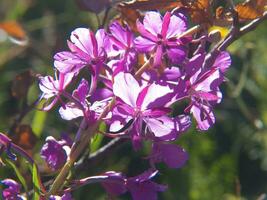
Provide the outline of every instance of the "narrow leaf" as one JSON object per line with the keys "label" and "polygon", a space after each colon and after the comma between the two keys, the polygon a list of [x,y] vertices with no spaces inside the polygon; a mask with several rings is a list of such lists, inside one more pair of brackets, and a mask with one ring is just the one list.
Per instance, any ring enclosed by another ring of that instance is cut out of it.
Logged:
{"label": "narrow leaf", "polygon": [[15,173],[23,187],[28,197],[28,188],[26,182],[24,178],[20,172],[19,170],[14,163],[7,159],[5,159],[5,162],[11,167],[12,167]]}
{"label": "narrow leaf", "polygon": [[33,165],[32,170],[32,177],[33,185],[34,189],[33,200],[39,200],[40,198],[40,185],[38,173],[37,167],[34,163]]}

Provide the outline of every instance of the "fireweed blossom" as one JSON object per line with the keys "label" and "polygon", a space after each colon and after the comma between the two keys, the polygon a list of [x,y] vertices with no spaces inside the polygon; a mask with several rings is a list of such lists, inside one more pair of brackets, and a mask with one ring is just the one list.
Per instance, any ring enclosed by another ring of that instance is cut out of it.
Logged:
{"label": "fireweed blossom", "polygon": [[221,52],[218,56],[214,63],[212,67],[208,69],[203,69],[202,67],[204,60],[204,55],[199,54],[193,57],[189,62],[186,67],[187,72],[186,74],[189,78],[187,82],[188,92],[191,102],[186,110],[191,112],[196,120],[198,125],[196,126],[201,130],[206,130],[215,123],[215,116],[212,110],[215,104],[220,103],[222,98],[222,94],[219,89],[220,84],[224,81],[224,74],[231,64],[231,60],[229,54],[226,52]]}
{"label": "fireweed blossom", "polygon": [[108,64],[113,66],[114,64],[115,63],[119,62],[123,63],[124,66],[125,64],[125,71],[130,72],[134,66],[135,65],[137,64],[137,52],[134,45],[134,35],[128,26],[128,25],[123,26],[118,23],[120,22],[115,21],[109,26],[109,30],[110,34],[108,35],[109,39],[107,42],[109,48],[106,48],[107,53],[109,57],[113,57],[112,62],[113,64]]}
{"label": "fireweed blossom", "polygon": [[2,190],[2,194],[1,194],[3,199],[8,200],[22,200],[26,199],[26,198],[20,195],[21,185],[15,181],[11,179],[5,179],[1,181],[0,180],[0,184],[4,186],[4,189]]}
{"label": "fireweed blossom", "polygon": [[163,18],[158,12],[151,11],[146,13],[143,22],[137,21],[137,28],[141,35],[135,39],[135,44],[138,51],[144,53],[149,53],[153,52],[154,56],[154,65],[157,66],[161,65],[162,57],[165,56],[173,63],[176,64],[180,64],[184,59],[186,55],[186,49],[179,37],[187,28],[187,23],[186,19],[184,15],[180,13],[176,14],[176,15],[169,12],[166,13]]}
{"label": "fireweed blossom", "polygon": [[[63,120],[70,120],[83,116],[89,121],[87,122],[93,123],[96,119],[103,111],[104,107],[110,102],[112,93],[107,90],[102,89],[102,90],[95,90],[91,96],[89,93],[90,90],[88,82],[84,79],[82,79],[76,90],[73,91],[72,98],[76,101],[66,103],[64,106],[60,107],[59,112]],[[92,105],[87,99],[88,95],[89,96],[94,100]],[[98,96],[98,98],[95,97]]]}
{"label": "fireweed blossom", "polygon": [[[59,99],[62,103],[62,101],[60,97],[61,93],[64,91],[67,86],[71,81],[75,74],[73,73],[63,74],[65,73],[59,73],[58,77],[58,79],[56,74],[55,76],[55,80],[54,78],[50,76],[40,77],[39,80],[39,87],[42,92],[43,92],[41,98],[39,99],[44,99],[48,102],[45,103],[48,104],[43,107],[43,110],[46,111],[50,110],[57,102]],[[48,100],[52,98],[54,98],[49,104]]]}
{"label": "fireweed blossom", "polygon": [[45,160],[48,166],[54,171],[59,169],[63,166],[67,159],[67,157],[70,151],[70,148],[72,144],[71,139],[66,135],[62,135],[62,137],[60,140],[56,140],[54,137],[50,136],[47,137],[45,143],[42,148],[40,153],[41,157]]}
{"label": "fireweed blossom", "polygon": [[[186,119],[184,123],[181,123],[182,119],[180,117],[172,118],[166,115],[172,110],[164,105],[169,101],[168,95],[172,95],[173,91],[168,87],[161,86],[156,84],[151,84],[146,86],[140,86],[136,79],[132,75],[128,73],[120,73],[114,77],[114,82],[113,89],[114,95],[120,98],[121,102],[117,106],[120,112],[124,115],[128,115],[127,119],[128,118],[132,119],[133,121],[131,132],[131,136],[133,140],[134,147],[138,148],[142,137],[150,137],[155,138],[166,141],[170,141],[176,139],[183,128],[188,125],[187,121],[190,121],[188,117],[184,116],[183,119]],[[143,135],[143,123],[145,123],[148,130],[152,135]]]}
{"label": "fireweed blossom", "polygon": [[[157,163],[163,162],[168,168],[179,168],[184,166],[189,157],[188,153],[181,147],[172,143],[191,126],[190,112],[196,121],[198,130],[206,131],[215,123],[214,107],[222,101],[222,94],[219,87],[223,83],[225,74],[231,63],[230,55],[226,52],[220,52],[212,65],[204,67],[207,54],[204,49],[190,53],[193,57],[189,56],[188,46],[190,42],[189,38],[196,39],[194,45],[198,45],[196,36],[182,36],[187,29],[187,19],[183,14],[167,12],[162,18],[159,12],[152,11],[145,13],[143,21],[137,21],[137,27],[140,34],[136,36],[127,25],[122,26],[116,21],[109,25],[107,32],[103,29],[98,30],[95,34],[87,28],[78,28],[73,31],[68,42],[69,50],[57,53],[54,57],[54,65],[58,75],[54,78],[50,76],[41,77],[39,87],[43,93],[41,97],[49,103],[43,110],[49,110],[59,101],[61,105],[59,112],[63,120],[69,120],[80,118],[87,122],[88,127],[100,122],[106,125],[108,131],[93,130],[95,135],[99,133],[111,137],[121,137],[129,139],[132,143],[135,150],[139,150],[145,140],[151,145],[150,154],[145,157],[150,165],[150,169],[135,177],[127,177],[121,173],[112,171],[104,173],[98,180],[110,196],[122,195],[129,191],[134,200],[156,200],[158,192],[166,191],[166,186],[155,183],[151,179],[158,173]],[[52,170],[57,170],[62,167],[67,160],[71,142],[67,142],[63,139],[57,140],[49,135],[41,151],[41,156]],[[72,91],[66,91],[68,85],[75,82],[73,78],[78,79],[85,73],[79,73],[85,66],[89,69],[82,72],[90,72],[89,79],[81,78],[77,85],[68,88],[76,88]],[[181,102],[183,99],[187,103],[186,109],[174,110],[172,106]],[[138,64],[139,58],[147,62]],[[57,196],[53,196],[52,199],[64,198]],[[67,198],[71,198],[69,194],[65,194]],[[8,149],[6,144],[4,150]]]}
{"label": "fireweed blossom", "polygon": [[105,189],[111,196],[115,196],[123,194],[128,191],[130,192],[133,200],[147,200],[145,199],[153,200],[157,200],[157,193],[165,191],[167,188],[167,186],[158,184],[152,181],[151,179],[155,177],[157,175],[158,171],[156,170],[150,169],[137,176],[128,178],[121,174],[121,173],[111,171],[103,174],[108,176],[106,180],[102,182],[102,185]]}
{"label": "fireweed blossom", "polygon": [[91,88],[93,91],[96,87],[98,75],[103,64],[106,59],[106,53],[105,48],[107,48],[106,39],[107,41],[106,33],[103,29],[99,29],[95,34],[90,30],[86,28],[77,28],[72,32],[70,37],[70,41],[68,41],[68,46],[71,51],[64,51],[57,53],[54,57],[54,65],[57,70],[62,73],[78,73],[83,67],[88,66],[91,72]]}
{"label": "fireweed blossom", "polygon": [[70,37],[70,41],[68,41],[68,46],[71,51],[64,51],[57,53],[54,57],[55,60],[54,65],[58,71],[62,73],[77,72],[86,65],[90,65],[93,69],[92,73],[99,72],[99,67],[104,61],[106,57],[105,48],[106,34],[103,29],[98,30],[95,35],[92,31],[86,28],[77,28],[72,32]]}

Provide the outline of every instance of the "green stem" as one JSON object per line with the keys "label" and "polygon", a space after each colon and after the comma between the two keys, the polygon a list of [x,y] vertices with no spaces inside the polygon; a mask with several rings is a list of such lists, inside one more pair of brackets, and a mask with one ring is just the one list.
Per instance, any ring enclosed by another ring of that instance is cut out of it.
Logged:
{"label": "green stem", "polygon": [[101,115],[99,117],[95,125],[90,127],[85,127],[84,125],[85,119],[83,120],[79,129],[78,132],[80,135],[79,139],[75,143],[71,148],[71,152],[69,156],[69,159],[65,164],[56,178],[52,185],[50,190],[46,196],[47,199],[51,195],[53,195],[57,193],[64,185],[64,183],[69,173],[69,172],[78,158],[86,147],[88,146],[90,139],[98,129],[103,117],[107,116],[106,115],[113,105],[115,101],[115,98],[113,98],[103,111]]}

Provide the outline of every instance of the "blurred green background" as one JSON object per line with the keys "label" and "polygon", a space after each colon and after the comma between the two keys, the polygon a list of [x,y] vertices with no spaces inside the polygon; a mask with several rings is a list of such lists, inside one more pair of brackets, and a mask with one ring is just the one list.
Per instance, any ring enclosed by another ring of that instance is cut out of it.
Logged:
{"label": "blurred green background", "polygon": [[[176,142],[189,152],[190,158],[184,168],[176,170],[169,169],[164,165],[159,165],[160,173],[156,180],[161,183],[167,184],[169,189],[160,195],[159,199],[170,200],[188,199],[193,200],[221,199],[225,200],[250,199],[264,199],[264,195],[267,191],[267,52],[267,22],[264,22],[254,31],[241,38],[229,47],[233,61],[231,68],[227,74],[227,81],[223,86],[224,100],[216,109],[217,122],[215,126],[207,132],[200,133],[193,127]],[[67,48],[66,43],[71,31],[78,27],[89,27],[94,30],[98,27],[95,13],[80,11],[73,0],[0,0],[0,22],[14,20],[21,24],[29,38],[29,44],[25,46],[19,46],[7,40],[0,41],[0,131],[15,137],[18,125],[14,123],[22,111],[36,100],[40,94],[37,78],[33,78],[29,90],[17,97],[11,94],[20,90],[24,91],[25,87],[21,82],[16,82],[16,76],[28,70],[35,75],[53,74],[53,53]],[[19,124],[28,125],[25,132],[29,133],[30,126],[34,134],[29,138],[28,151],[38,162],[44,181],[48,180],[52,174],[48,172],[39,155],[39,151],[46,137],[51,134],[57,139],[62,132],[75,133],[79,120],[67,123],[60,118],[57,108],[48,113],[41,112],[34,109],[25,116]],[[145,170],[148,165],[144,158],[148,149],[142,152],[134,153],[130,143],[126,143],[113,150],[107,155],[83,168],[83,170],[73,171],[73,177],[80,178],[101,173],[108,170],[121,171],[130,176],[134,176]],[[108,199],[103,189],[98,184],[85,186],[72,193],[75,199]],[[17,179],[12,170],[6,167],[0,167],[0,179],[9,178]],[[17,165],[26,178],[30,188],[32,176],[19,158]],[[93,151],[106,143],[106,139],[98,137],[92,140]],[[118,199],[131,199],[126,194]],[[110,17],[115,15],[115,11],[111,10]],[[103,18],[103,13],[99,13],[99,19]]]}

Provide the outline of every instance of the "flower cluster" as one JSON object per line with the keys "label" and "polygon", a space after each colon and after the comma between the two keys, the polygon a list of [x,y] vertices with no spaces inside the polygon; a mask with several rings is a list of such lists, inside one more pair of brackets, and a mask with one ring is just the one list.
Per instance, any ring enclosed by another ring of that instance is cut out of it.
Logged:
{"label": "flower cluster", "polygon": [[[215,122],[215,116],[213,112],[215,105],[221,102],[222,96],[219,88],[224,79],[224,75],[232,62],[227,52],[219,52],[214,62],[209,66],[205,65],[206,55],[205,50],[200,48],[191,53],[188,48],[193,39],[190,33],[184,34],[188,30],[186,17],[182,13],[168,12],[162,17],[158,12],[152,11],[146,13],[142,21],[137,21],[137,27],[140,35],[136,36],[127,25],[122,25],[116,21],[109,26],[108,30],[100,29],[95,34],[87,28],[77,28],[71,34],[68,44],[69,50],[57,53],[54,57],[54,64],[56,72],[55,78],[49,76],[41,77],[39,86],[43,93],[42,98],[48,100],[43,110],[50,110],[58,101],[61,105],[59,112],[63,119],[70,120],[80,117],[84,118],[89,125],[101,120],[107,125],[108,131],[104,134],[109,137],[120,137],[129,138],[135,150],[140,150],[144,141],[151,141],[151,153],[147,156],[152,170],[134,178],[126,178],[119,173],[109,172],[105,174],[113,180],[102,183],[107,192],[113,195],[118,195],[127,191],[131,192],[133,199],[156,199],[158,190],[163,192],[166,188],[149,180],[156,174],[156,163],[163,162],[170,168],[181,168],[188,159],[188,155],[184,149],[170,142],[176,141],[191,125],[191,114],[197,123],[197,128],[201,131],[207,131]],[[66,153],[63,149],[65,145],[51,137],[48,137],[41,153],[52,169],[59,169],[66,160]],[[81,71],[90,78],[83,78],[73,92],[67,92],[67,86],[76,83]],[[172,113],[173,109],[172,105],[177,104],[182,101],[188,104],[176,117]],[[107,107],[109,109],[106,115],[102,116]],[[209,40],[208,34],[203,40]]]}

